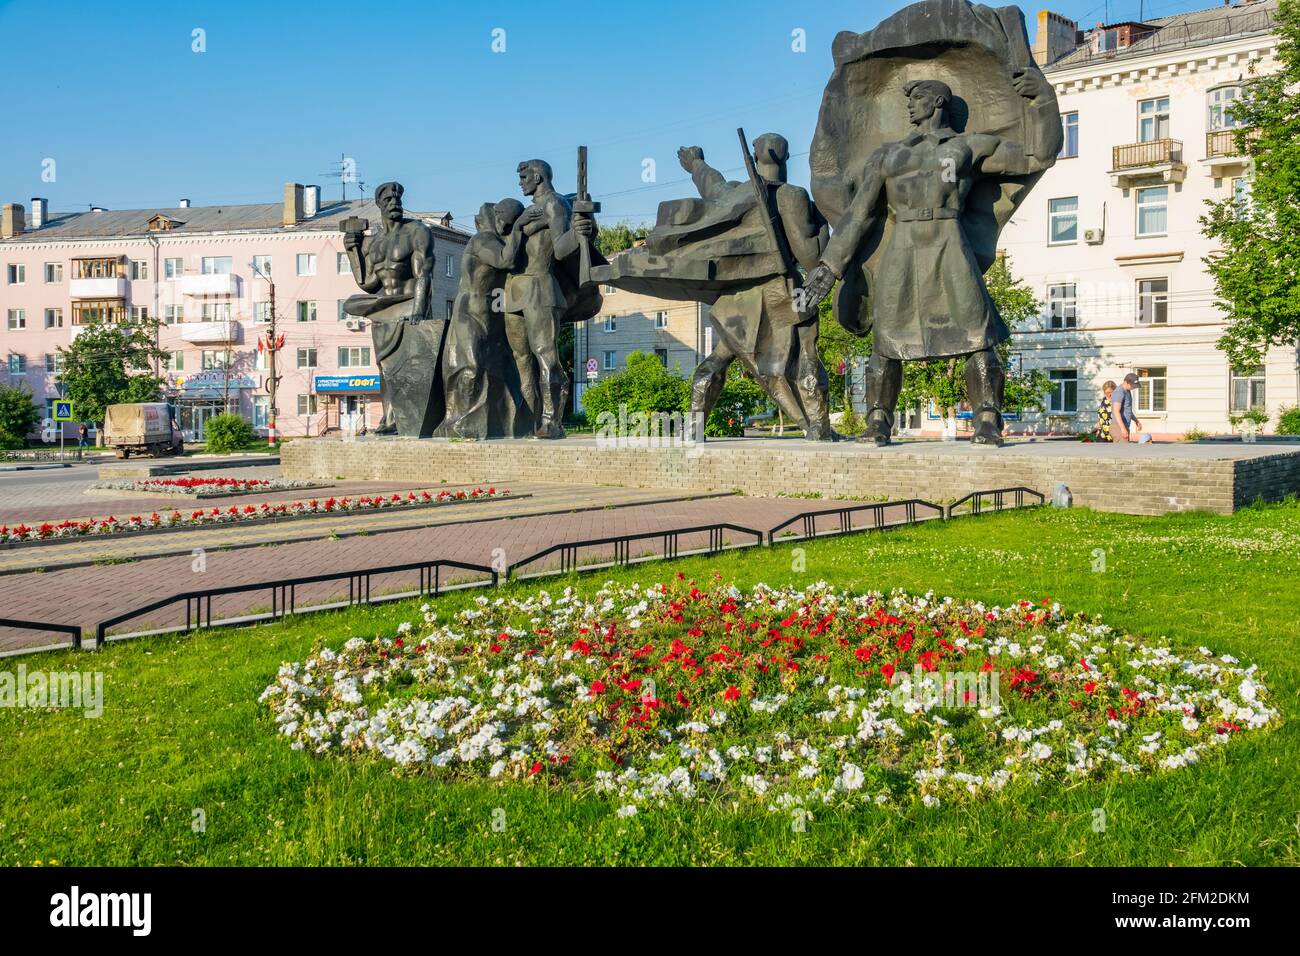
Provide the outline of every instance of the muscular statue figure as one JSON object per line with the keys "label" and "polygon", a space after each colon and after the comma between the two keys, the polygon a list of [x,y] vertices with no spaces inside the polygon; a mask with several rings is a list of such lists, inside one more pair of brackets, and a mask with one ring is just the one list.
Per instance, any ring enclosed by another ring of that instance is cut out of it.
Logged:
{"label": "muscular statue figure", "polygon": [[[867,428],[860,440],[882,445],[889,442],[905,359],[966,357],[966,385],[974,416],[974,443],[1001,446],[1004,370],[994,347],[1010,334],[990,297],[962,222],[968,193],[979,178],[1029,175],[1046,169],[1055,161],[1055,145],[1036,156],[1019,143],[986,133],[956,133],[950,126],[948,109],[953,94],[945,82],[915,79],[904,86],[912,134],[876,149],[868,160],[866,174],[805,288],[810,301],[820,301],[854,261],[861,261],[862,246],[885,215],[893,222],[875,271],[873,347],[866,374]],[[1047,123],[1060,127],[1050,86],[1037,70],[1021,69],[1012,76],[1012,86]]]}
{"label": "muscular statue figure", "polygon": [[566,295],[557,275],[558,262],[578,252],[580,239],[591,235],[593,223],[588,217],[573,216],[569,202],[553,189],[551,165],[534,158],[520,163],[517,168],[521,191],[533,201],[513,225],[522,234],[524,247],[521,260],[505,281],[505,329],[515,360],[527,409],[536,421],[535,438],[561,438],[564,434],[561,424],[570,387],[555,344],[559,326],[567,308]]}
{"label": "muscular statue figure", "polygon": [[[801,314],[795,304],[800,280],[799,275],[776,275],[719,296],[709,310],[716,336],[713,350],[696,369],[692,382],[692,420],[705,422],[723,387],[729,365],[738,358],[790,420],[801,423],[809,440],[832,440],[837,437],[830,427],[827,393],[829,380],[817,349],[819,328],[817,310]],[[814,269],[827,245],[828,227],[803,189],[786,182],[786,163],[790,152],[785,137],[767,132],[753,141],[755,169],[766,188],[786,244],[795,261],[806,270]],[[722,201],[727,193],[750,187],[730,181],[706,163],[699,147],[683,147],[677,155],[705,202]],[[750,215],[766,215],[768,210],[760,209]]]}
{"label": "muscular statue figure", "polygon": [[462,438],[512,437],[518,434],[515,422],[520,402],[518,379],[506,372],[514,370],[503,327],[501,302],[508,269],[513,268],[522,249],[522,231],[512,228],[525,207],[516,199],[504,199],[495,204],[484,203],[474,221],[478,230],[466,246],[444,354],[443,375],[447,406],[446,417],[437,434]]}
{"label": "muscular statue figure", "polygon": [[442,418],[443,403],[438,368],[446,320],[432,320],[430,313],[430,277],[435,262],[433,232],[424,222],[405,218],[402,203],[403,186],[395,182],[385,182],[375,190],[375,201],[382,215],[381,226],[370,236],[363,235],[368,226],[365,220],[347,219],[340,226],[354,279],[367,294],[350,297],[344,304],[345,313],[369,319],[376,358],[381,374],[382,423],[375,433],[427,436]]}

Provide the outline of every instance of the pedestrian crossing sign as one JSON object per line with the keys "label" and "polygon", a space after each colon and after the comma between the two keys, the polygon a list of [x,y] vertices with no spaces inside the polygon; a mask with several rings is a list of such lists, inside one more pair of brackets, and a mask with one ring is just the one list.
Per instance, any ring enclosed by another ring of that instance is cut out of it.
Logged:
{"label": "pedestrian crossing sign", "polygon": [[73,420],[73,404],[69,401],[56,401],[53,408],[55,421],[69,421]]}

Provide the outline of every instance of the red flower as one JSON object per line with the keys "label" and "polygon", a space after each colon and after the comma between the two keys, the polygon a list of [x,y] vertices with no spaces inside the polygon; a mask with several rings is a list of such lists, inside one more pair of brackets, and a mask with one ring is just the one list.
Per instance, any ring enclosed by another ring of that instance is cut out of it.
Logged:
{"label": "red flower", "polygon": [[895,666],[891,663],[886,663],[880,668],[880,672],[888,683],[892,684],[892,681],[895,674]]}
{"label": "red flower", "polygon": [[725,690],[723,694],[725,700],[730,701],[737,700],[740,696],[740,691],[736,686],[732,685]]}
{"label": "red flower", "polygon": [[1090,695],[1094,693],[1099,685],[1097,681],[1090,681],[1085,683],[1084,688],[1085,692]]}
{"label": "red flower", "polygon": [[599,680],[594,680],[590,686],[590,696],[597,696],[604,693],[606,689],[606,686],[604,682]]}
{"label": "red flower", "polygon": [[536,774],[542,770],[543,766],[542,761],[536,761],[531,767],[528,772],[528,775],[531,776]]}

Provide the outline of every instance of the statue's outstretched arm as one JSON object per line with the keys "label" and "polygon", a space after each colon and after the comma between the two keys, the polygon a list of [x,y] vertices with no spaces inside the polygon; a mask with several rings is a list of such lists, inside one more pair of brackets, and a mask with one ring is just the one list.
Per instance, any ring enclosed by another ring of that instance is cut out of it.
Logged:
{"label": "statue's outstretched arm", "polygon": [[878,206],[883,192],[884,180],[880,154],[878,150],[869,162],[866,175],[850,206],[837,224],[826,248],[821,257],[821,261],[830,267],[837,277],[842,277],[850,262],[855,258],[862,243],[878,217]]}

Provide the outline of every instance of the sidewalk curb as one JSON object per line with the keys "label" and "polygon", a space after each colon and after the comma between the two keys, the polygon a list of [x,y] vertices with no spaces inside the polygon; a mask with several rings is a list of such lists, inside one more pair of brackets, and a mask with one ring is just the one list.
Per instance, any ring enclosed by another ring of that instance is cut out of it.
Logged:
{"label": "sidewalk curb", "polygon": [[73,467],[71,463],[45,463],[43,464],[21,465],[0,465],[0,472],[60,469]]}
{"label": "sidewalk curb", "polygon": [[[735,492],[705,492],[621,503],[559,508],[506,515],[490,515],[462,520],[382,529],[339,532],[330,529],[315,537],[304,537],[281,541],[263,541],[244,543],[208,545],[206,550],[227,552],[261,547],[304,543],[314,541],[333,539],[341,540],[356,536],[374,536],[390,533],[422,530],[505,520],[664,504],[736,496]],[[84,560],[31,567],[0,569],[0,578],[24,574],[44,573],[99,565],[105,558]],[[110,559],[115,563],[131,563],[159,558],[193,554],[192,546]],[[517,500],[524,500],[532,495],[520,494]],[[66,539],[72,541],[83,541],[87,539]]]}

